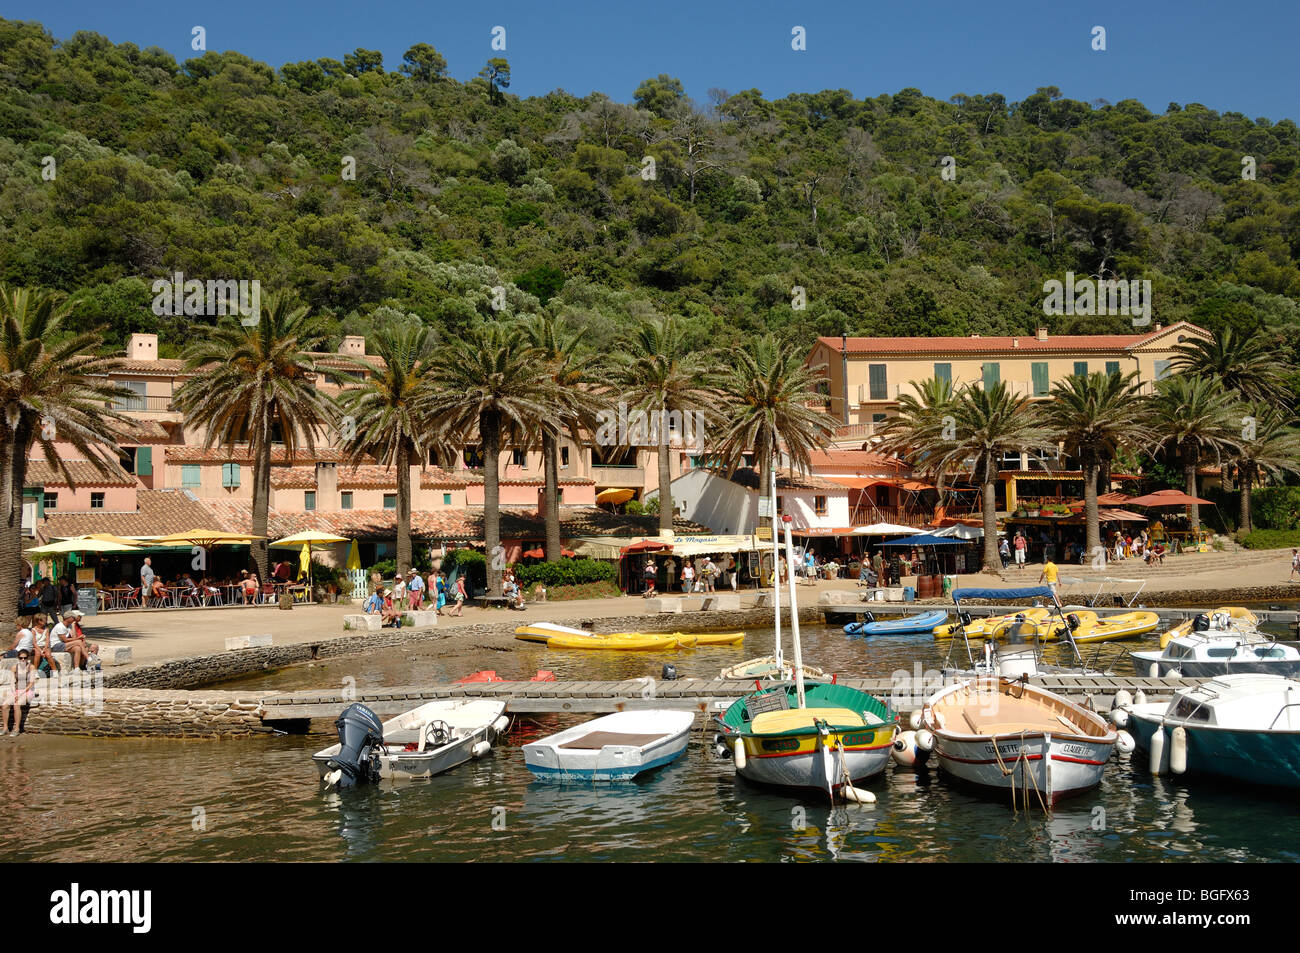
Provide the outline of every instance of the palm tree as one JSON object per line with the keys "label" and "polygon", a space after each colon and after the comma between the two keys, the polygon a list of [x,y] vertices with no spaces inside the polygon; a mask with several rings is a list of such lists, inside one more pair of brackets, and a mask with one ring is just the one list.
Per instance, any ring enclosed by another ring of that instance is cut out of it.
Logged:
{"label": "palm tree", "polygon": [[552,413],[542,422],[541,433],[545,483],[544,498],[544,515],[546,527],[545,553],[548,562],[558,562],[562,554],[558,481],[560,436],[567,430],[575,443],[581,440],[581,427],[591,428],[593,420],[604,402],[592,388],[601,384],[599,365],[595,355],[583,342],[584,335],[578,330],[569,328],[552,313],[537,318],[527,326],[528,339],[551,368],[557,389]]}
{"label": "palm tree", "polygon": [[323,320],[308,316],[308,308],[298,305],[286,291],[270,296],[256,323],[248,327],[232,317],[224,320],[185,350],[186,369],[195,373],[176,393],[175,403],[184,415],[186,426],[205,430],[203,447],[247,445],[253,464],[252,553],[260,578],[267,579],[267,534],[272,446],[282,442],[287,462],[291,463],[302,446],[314,454],[316,437],[336,419],[336,409],[330,399],[316,387],[318,371],[311,349],[324,345],[326,335]]}
{"label": "palm tree", "polygon": [[771,334],[748,340],[744,346],[717,356],[724,369],[713,381],[721,396],[720,431],[708,441],[710,453],[731,474],[738,468],[749,451],[755,454],[760,477],[759,496],[770,494],[771,466],[783,447],[790,460],[792,470],[806,472],[811,469],[811,453],[824,447],[835,432],[836,422],[830,416],[807,405],[821,399],[817,386],[820,368],[809,368],[803,364],[803,350]]}
{"label": "palm tree", "polygon": [[1243,424],[1239,446],[1229,453],[1228,462],[1237,468],[1239,482],[1239,507],[1238,530],[1249,533],[1252,529],[1252,487],[1264,476],[1276,477],[1286,473],[1300,473],[1300,435],[1293,426],[1293,419],[1266,404],[1244,406]]}
{"label": "palm tree", "polygon": [[1015,397],[1002,381],[988,389],[971,383],[962,387],[945,403],[943,386],[933,384],[924,389],[921,398],[900,406],[900,416],[888,426],[884,446],[904,448],[923,470],[940,475],[969,470],[982,489],[981,501],[984,541],[983,570],[1000,573],[1001,563],[998,552],[996,496],[997,476],[1004,454],[1046,448],[1049,441],[1047,433],[1038,423],[1027,397]]}
{"label": "palm tree", "polygon": [[1124,376],[1095,372],[1089,375],[1072,375],[1057,383],[1051,391],[1051,400],[1039,406],[1039,419],[1051,438],[1064,444],[1066,452],[1080,459],[1083,478],[1086,532],[1086,551],[1091,554],[1105,551],[1102,547],[1097,503],[1101,473],[1122,449],[1145,444],[1151,436],[1144,424],[1144,408],[1135,371]]}
{"label": "palm tree", "polygon": [[1288,401],[1288,391],[1283,375],[1286,366],[1279,361],[1277,347],[1261,334],[1241,335],[1228,325],[1219,336],[1208,339],[1197,338],[1175,345],[1169,368],[1184,374],[1215,379],[1222,389],[1249,403],[1267,403],[1274,406],[1284,406]]}
{"label": "palm tree", "polygon": [[936,377],[914,383],[915,393],[902,393],[899,398],[897,415],[888,419],[880,430],[879,451],[907,459],[914,471],[932,477],[942,497],[947,474],[934,465],[942,458],[934,453],[935,435],[941,437],[948,430],[955,428],[954,410],[956,403],[956,396],[949,379]]}
{"label": "palm tree", "polygon": [[490,594],[500,596],[503,562],[499,559],[500,535],[500,454],[504,444],[522,448],[556,406],[558,388],[553,377],[553,368],[529,342],[523,328],[491,321],[468,329],[456,339],[440,366],[429,375],[440,417],[438,434],[449,440],[462,440],[477,430],[481,443],[484,471],[484,521],[488,566],[487,576]]}
{"label": "palm tree", "polygon": [[[1153,435],[1153,449],[1170,451],[1178,458],[1185,474],[1185,492],[1194,498],[1197,493],[1197,471],[1203,459],[1211,455],[1217,460],[1240,445],[1241,415],[1234,404],[1234,396],[1225,391],[1220,381],[1214,378],[1181,373],[1158,382],[1156,396],[1150,401],[1147,425]],[[1194,503],[1187,507],[1193,534],[1198,535],[1200,530],[1199,505]]]}
{"label": "palm tree", "polygon": [[382,370],[359,358],[352,358],[357,365],[373,372],[365,381],[341,392],[339,400],[343,423],[343,447],[351,463],[356,464],[368,454],[385,466],[395,468],[397,480],[397,542],[396,561],[399,572],[413,567],[411,532],[411,467],[414,461],[423,465],[433,437],[432,390],[430,384],[429,329],[420,324],[386,329],[375,338],[377,353],[384,363]]}
{"label": "palm tree", "polygon": [[0,325],[3,331],[0,353],[0,475],[3,485],[4,530],[0,548],[0,621],[8,623],[14,619],[20,583],[23,577],[22,538],[23,493],[32,447],[38,444],[48,464],[57,467],[73,489],[76,483],[66,463],[55,450],[55,441],[70,444],[102,472],[109,472],[116,462],[116,445],[120,439],[113,424],[128,423],[127,418],[107,407],[113,401],[130,397],[130,391],[109,382],[106,376],[121,359],[99,355],[102,339],[96,333],[64,334],[62,324],[70,312],[70,305],[55,293],[0,286]]}
{"label": "palm tree", "polygon": [[644,321],[621,342],[621,351],[611,356],[610,384],[630,408],[647,412],[660,424],[651,428],[657,436],[659,527],[661,533],[672,529],[674,513],[671,484],[668,429],[665,416],[673,411],[681,414],[702,413],[706,422],[713,414],[711,408],[717,397],[704,383],[712,368],[705,353],[690,346],[680,325],[674,317]]}

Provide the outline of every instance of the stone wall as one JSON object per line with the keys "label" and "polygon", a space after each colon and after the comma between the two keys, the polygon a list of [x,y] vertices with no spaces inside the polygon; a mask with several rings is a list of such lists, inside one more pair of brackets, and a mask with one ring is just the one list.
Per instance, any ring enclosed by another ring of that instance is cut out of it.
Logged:
{"label": "stone wall", "polygon": [[217,691],[162,691],[131,689],[104,689],[102,693],[56,704],[36,703],[29,708],[25,728],[34,732],[109,737],[215,738],[266,733],[270,730],[261,723],[262,708],[257,697]]}

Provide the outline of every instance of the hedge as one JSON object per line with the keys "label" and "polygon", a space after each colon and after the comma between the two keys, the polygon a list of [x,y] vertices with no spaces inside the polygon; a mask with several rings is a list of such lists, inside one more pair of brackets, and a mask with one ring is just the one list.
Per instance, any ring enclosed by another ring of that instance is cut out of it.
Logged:
{"label": "hedge", "polygon": [[1248,549],[1262,550],[1271,549],[1300,548],[1300,529],[1268,529],[1264,530],[1255,530],[1243,536],[1240,542],[1242,546]]}
{"label": "hedge", "polygon": [[523,588],[530,588],[539,582],[548,587],[581,585],[600,582],[614,582],[617,577],[615,566],[608,562],[585,558],[563,558],[557,562],[541,562],[530,565],[518,565],[514,567],[516,579]]}
{"label": "hedge", "polygon": [[1300,486],[1269,486],[1255,489],[1252,494],[1251,503],[1252,524],[1262,529],[1287,531],[1296,529],[1300,524]]}

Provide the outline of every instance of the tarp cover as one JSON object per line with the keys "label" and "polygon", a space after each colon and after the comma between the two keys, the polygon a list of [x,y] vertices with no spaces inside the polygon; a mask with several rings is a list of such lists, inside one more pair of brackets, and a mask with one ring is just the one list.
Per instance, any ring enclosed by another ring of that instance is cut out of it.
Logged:
{"label": "tarp cover", "polygon": [[937,536],[930,534],[920,534],[896,540],[887,540],[881,543],[882,546],[918,546],[941,545],[955,545],[966,542],[966,540]]}
{"label": "tarp cover", "polygon": [[963,599],[999,599],[1016,600],[1043,597],[1050,599],[1054,597],[1051,587],[1042,586],[1040,587],[1006,588],[964,588],[954,589],[951,594],[955,601]]}

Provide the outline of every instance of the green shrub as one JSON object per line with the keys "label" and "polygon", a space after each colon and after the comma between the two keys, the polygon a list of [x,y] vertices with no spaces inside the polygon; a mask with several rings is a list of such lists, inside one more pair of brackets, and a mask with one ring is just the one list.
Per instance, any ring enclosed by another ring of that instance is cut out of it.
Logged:
{"label": "green shrub", "polygon": [[1242,546],[1248,549],[1262,550],[1267,549],[1281,549],[1293,547],[1300,548],[1300,529],[1268,529],[1256,530],[1243,536],[1240,541]]}
{"label": "green shrub", "polygon": [[453,569],[457,569],[457,574],[465,577],[467,589],[471,596],[486,590],[486,560],[483,553],[472,549],[462,548],[450,551],[443,559],[441,566],[443,574],[450,578]]}
{"label": "green shrub", "polygon": [[1292,530],[1300,526],[1300,486],[1270,486],[1254,489],[1251,499],[1251,515],[1253,525],[1259,529],[1272,530]]}
{"label": "green shrub", "polygon": [[516,579],[526,590],[539,582],[547,587],[570,586],[601,582],[614,582],[617,576],[615,566],[608,562],[585,558],[563,558],[557,562],[542,562],[531,565],[520,565],[515,567]]}

